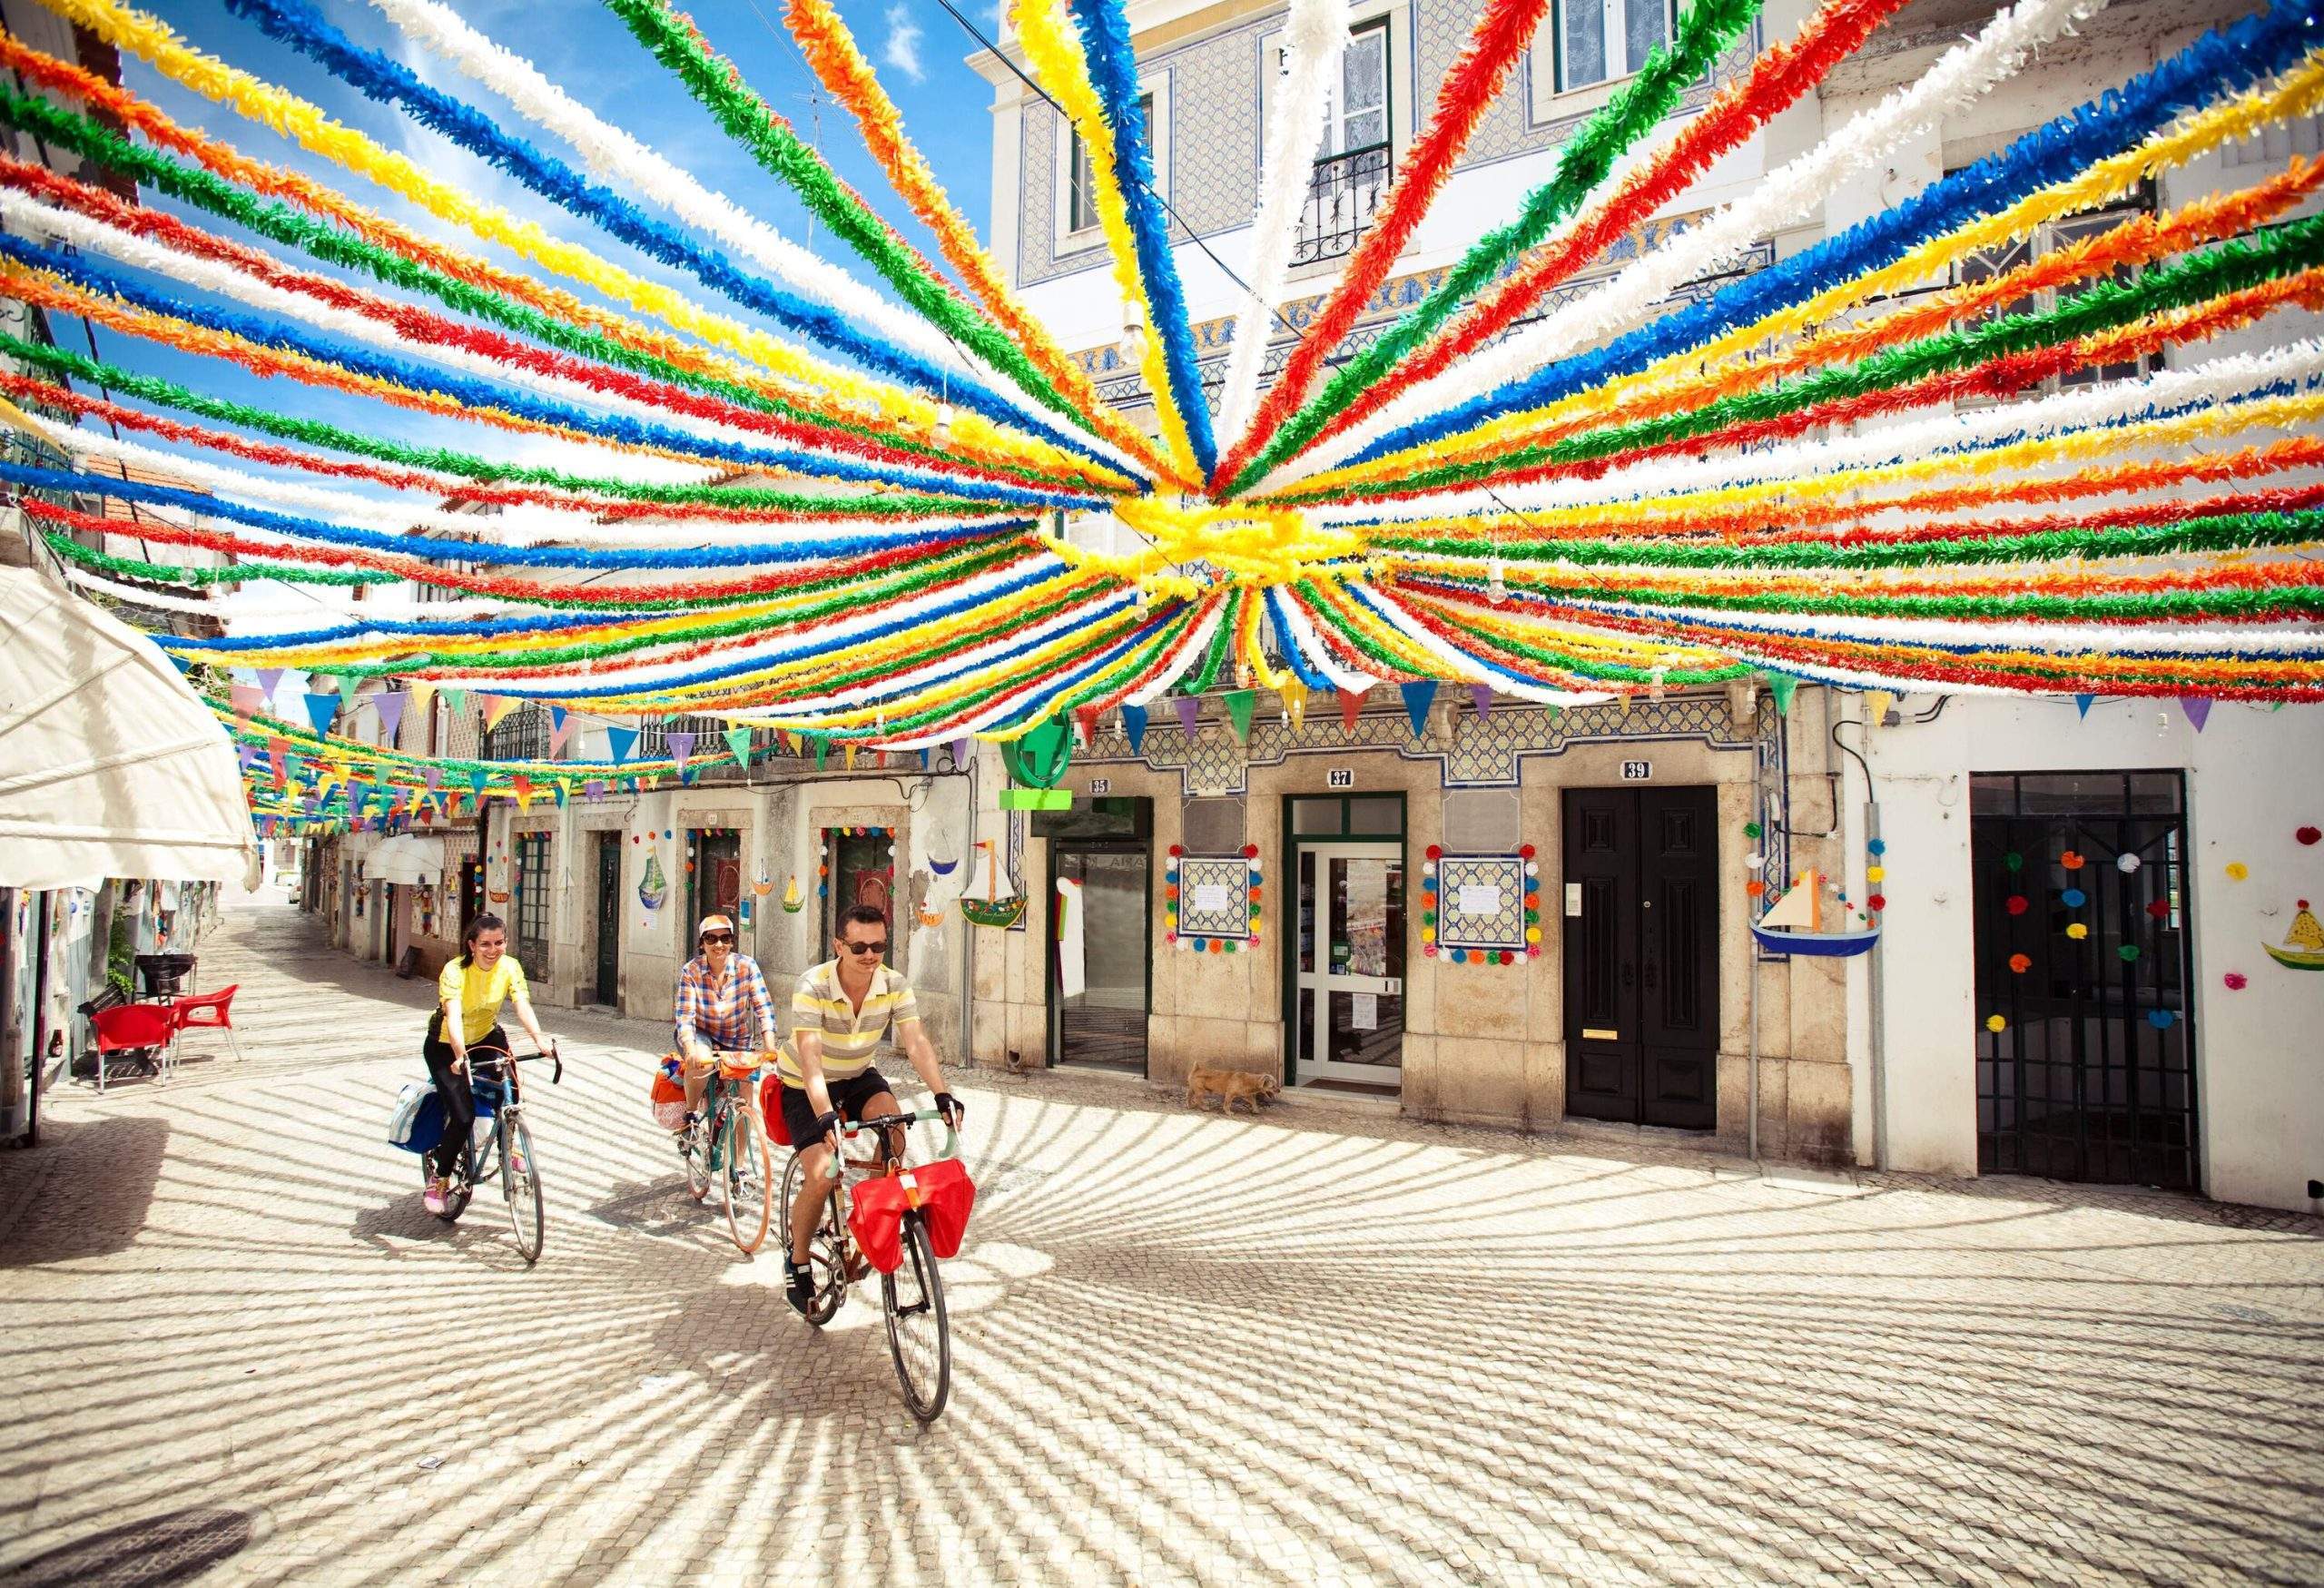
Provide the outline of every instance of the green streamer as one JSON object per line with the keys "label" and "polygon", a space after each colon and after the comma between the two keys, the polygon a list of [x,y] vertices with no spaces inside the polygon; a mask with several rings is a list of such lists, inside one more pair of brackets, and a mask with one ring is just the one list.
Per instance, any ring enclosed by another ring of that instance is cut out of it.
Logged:
{"label": "green streamer", "polygon": [[[2324,264],[2324,216],[2285,223],[2253,236],[2190,254],[2171,265],[2148,269],[2128,281],[2103,279],[2045,311],[2004,316],[1974,328],[1942,332],[1838,368],[1818,370],[1766,389],[1723,398],[1685,413],[1634,422],[1482,459],[1429,469],[1386,485],[1363,488],[1362,494],[1432,490],[1541,466],[1586,462],[1706,436],[1719,430],[1903,386],[2018,354],[2060,346],[2160,313],[2186,308]],[[1341,499],[1341,492],[1295,496],[1294,500]]]}
{"label": "green streamer", "polygon": [[764,101],[743,83],[736,67],[711,51],[689,20],[671,11],[665,0],[605,0],[644,47],[684,82],[691,94],[761,165],[790,186],[811,211],[861,255],[923,317],[1008,376],[1038,402],[1095,434],[1090,419],[1062,395],[1000,329],[925,266]]}
{"label": "green streamer", "polygon": [[[1795,543],[1743,545],[1666,542],[1644,538],[1502,544],[1484,538],[1397,538],[1380,540],[1381,549],[1482,557],[1499,552],[1508,562],[1534,561],[1579,565],[1709,568],[1857,569],[1978,563],[2012,563],[2154,557],[2189,553],[2324,545],[2324,510],[2210,515],[2172,524],[2104,530],[2065,530],[2009,536],[1952,538],[1891,544]],[[1417,577],[1468,582],[1463,575],[1421,568]]]}
{"label": "green streamer", "polygon": [[1232,648],[1245,592],[1238,587],[1228,597],[1219,626],[1206,652],[1205,657],[1195,678],[1184,686],[1184,693],[1199,695],[1213,686]]}
{"label": "green streamer", "polygon": [[1227,494],[1241,492],[1307,443],[1326,423],[1416,347],[1470,298],[1506,273],[1522,253],[1541,242],[1558,222],[1571,215],[1607,176],[1623,153],[1663,121],[1689,85],[1700,80],[1717,58],[1758,16],[1763,0],[1699,0],[1688,8],[1668,46],[1657,44],[1641,68],[1563,144],[1554,174],[1529,194],[1516,218],[1477,241],[1429,296],[1342,366],[1235,478]]}
{"label": "green streamer", "polygon": [[[212,173],[133,143],[87,117],[0,85],[0,119],[64,149],[322,261],[367,273],[385,285],[430,295],[448,307],[567,352],[711,395],[744,408],[896,449],[937,462],[953,462],[955,455],[943,448],[883,429],[810,410],[744,385],[683,367],[404,257],[356,233],[258,196]],[[1038,487],[1068,486],[1078,491],[1104,491],[1103,486],[1029,466],[998,461],[981,466]]]}
{"label": "green streamer", "polygon": [[838,502],[852,516],[881,518],[931,513],[971,517],[987,516],[994,507],[963,498],[920,495],[858,498],[710,483],[659,483],[576,475],[554,469],[500,463],[448,449],[416,447],[202,394],[161,378],[138,373],[66,350],[32,342],[0,331],[0,355],[179,411],[392,465],[468,478],[489,484],[533,485],[679,508],[695,504],[828,514]]}
{"label": "green streamer", "polygon": [[94,569],[158,582],[197,586],[262,580],[334,586],[363,586],[403,583],[399,576],[383,571],[310,568],[294,565],[247,562],[222,567],[193,567],[153,563],[109,554],[84,546],[64,531],[42,530],[42,538],[55,554]]}

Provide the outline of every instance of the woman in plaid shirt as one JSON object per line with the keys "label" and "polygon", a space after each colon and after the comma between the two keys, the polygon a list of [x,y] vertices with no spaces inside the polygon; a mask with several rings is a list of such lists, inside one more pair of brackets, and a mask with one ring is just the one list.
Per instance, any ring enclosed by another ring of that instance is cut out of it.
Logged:
{"label": "woman in plaid shirt", "polygon": [[714,914],[703,919],[697,932],[697,955],[681,970],[675,992],[675,1019],[677,1050],[688,1061],[682,1065],[687,1108],[686,1129],[692,1128],[708,1084],[713,1050],[770,1052],[777,1047],[776,1025],[769,994],[760,969],[751,958],[735,951],[735,930],[726,916]]}

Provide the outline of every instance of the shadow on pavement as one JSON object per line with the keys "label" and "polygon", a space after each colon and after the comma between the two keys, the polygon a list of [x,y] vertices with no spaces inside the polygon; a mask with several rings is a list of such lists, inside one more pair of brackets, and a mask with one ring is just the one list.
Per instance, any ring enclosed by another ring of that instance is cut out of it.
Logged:
{"label": "shadow on pavement", "polygon": [[112,1527],[31,1558],[7,1570],[0,1581],[30,1588],[152,1588],[191,1581],[239,1553],[263,1534],[259,1518],[252,1513],[224,1507],[193,1507]]}
{"label": "shadow on pavement", "polygon": [[171,1131],[167,1120],[127,1115],[86,1121],[45,1123],[42,1146],[11,1162],[25,1178],[0,1198],[0,1268],[14,1268],[113,1255],[133,1245],[148,1218]]}

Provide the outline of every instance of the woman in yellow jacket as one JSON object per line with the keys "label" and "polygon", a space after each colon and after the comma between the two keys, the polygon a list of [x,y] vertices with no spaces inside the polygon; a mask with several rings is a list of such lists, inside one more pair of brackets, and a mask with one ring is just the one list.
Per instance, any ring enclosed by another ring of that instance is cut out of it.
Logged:
{"label": "woman in yellow jacket", "polygon": [[489,912],[478,914],[463,932],[463,953],[447,963],[438,978],[439,1008],[430,1022],[422,1052],[444,1110],[444,1133],[432,1156],[424,1202],[430,1214],[446,1211],[445,1180],[459,1162],[473,1129],[475,1111],[467,1058],[472,1045],[507,1051],[507,1039],[498,1022],[503,1003],[513,1000],[519,1022],[539,1050],[553,1052],[556,1044],[541,1031],[529,1001],[527,982],[517,960],[507,952],[504,922]]}

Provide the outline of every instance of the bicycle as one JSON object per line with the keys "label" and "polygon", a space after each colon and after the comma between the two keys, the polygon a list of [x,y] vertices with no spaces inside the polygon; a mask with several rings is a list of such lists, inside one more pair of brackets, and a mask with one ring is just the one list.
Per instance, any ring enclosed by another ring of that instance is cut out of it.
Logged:
{"label": "bicycle", "polygon": [[[551,1084],[561,1083],[562,1060],[554,1046],[547,1052],[519,1055],[502,1050],[472,1046],[468,1049],[470,1088],[478,1119],[493,1122],[480,1152],[473,1130],[445,1185],[445,1211],[438,1216],[448,1224],[457,1221],[468,1204],[475,1187],[497,1167],[519,1253],[529,1266],[537,1262],[545,1242],[545,1219],[539,1173],[522,1114],[518,1063],[548,1058],[554,1065]],[[430,1164],[424,1155],[420,1166],[424,1182],[430,1175]],[[484,1074],[486,1067],[505,1072],[499,1075]]]}
{"label": "bicycle", "polygon": [[684,1060],[699,1069],[715,1063],[717,1070],[703,1110],[682,1141],[690,1194],[698,1202],[705,1198],[714,1179],[720,1189],[732,1239],[744,1255],[753,1254],[763,1246],[773,1222],[774,1185],[771,1147],[752,1100],[760,1054],[714,1054],[712,1060]]}
{"label": "bicycle", "polygon": [[[934,1422],[949,1398],[950,1361],[949,1321],[937,1260],[921,1211],[916,1207],[903,1211],[899,1234],[901,1259],[894,1272],[881,1275],[882,1303],[892,1357],[907,1406],[922,1425]],[[927,1109],[840,1125],[842,1147],[834,1160],[833,1186],[810,1244],[810,1265],[815,1275],[815,1295],[804,1317],[819,1329],[830,1321],[843,1305],[849,1283],[871,1271],[849,1228],[848,1170],[858,1179],[886,1171],[883,1149],[863,1159],[846,1156],[846,1138],[945,1119],[940,1110]],[[785,1171],[783,1206],[793,1207],[805,1175],[803,1154],[795,1148]],[[947,1121],[942,1159],[954,1157],[958,1140],[956,1129]]]}

